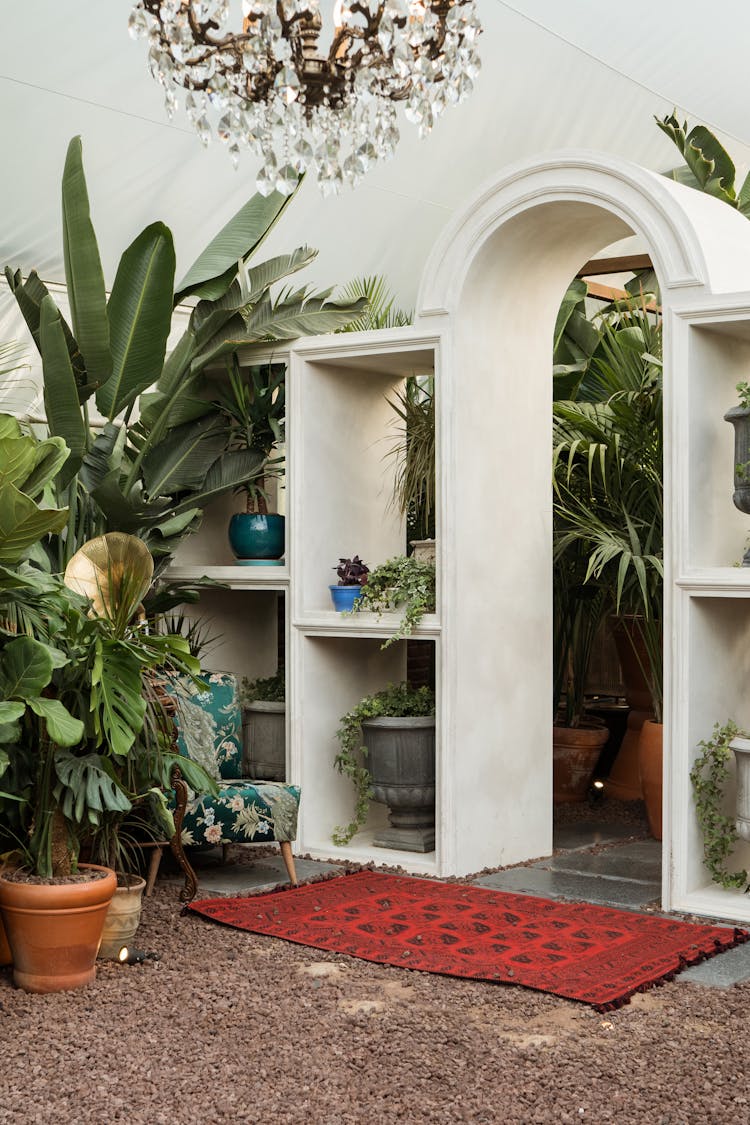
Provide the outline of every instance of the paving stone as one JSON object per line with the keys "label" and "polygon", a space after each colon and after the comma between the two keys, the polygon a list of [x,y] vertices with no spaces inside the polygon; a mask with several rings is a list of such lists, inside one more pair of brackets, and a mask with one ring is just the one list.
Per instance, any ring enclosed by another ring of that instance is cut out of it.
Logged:
{"label": "paving stone", "polygon": [[614,879],[554,870],[534,866],[515,868],[482,876],[475,880],[476,884],[514,893],[525,893],[544,897],[583,901],[628,909],[638,909],[651,902],[660,898],[661,888],[659,882]]}
{"label": "paving stone", "polygon": [[588,820],[560,826],[554,829],[554,848],[567,850],[586,849],[596,845],[612,843],[622,839],[627,839],[636,833],[635,826],[628,824],[603,824],[594,820]]}
{"label": "paving stone", "polygon": [[679,974],[678,980],[700,985],[726,989],[750,979],[750,943],[745,943],[688,969]]}
{"label": "paving stone", "polygon": [[661,878],[661,843],[655,840],[635,842],[618,846],[597,854],[582,852],[572,852],[540,861],[535,866],[557,871],[576,872],[587,875],[632,880],[640,882],[659,883]]}
{"label": "paving stone", "polygon": [[[281,857],[263,857],[252,863],[228,863],[223,865],[212,857],[206,857],[202,862],[197,861],[194,868],[198,879],[198,895],[205,896],[233,895],[262,892],[288,882],[288,877]],[[300,881],[317,876],[342,871],[340,867],[319,861],[295,859],[296,874]],[[184,884],[184,875],[170,872],[163,877],[163,882],[177,886]]]}

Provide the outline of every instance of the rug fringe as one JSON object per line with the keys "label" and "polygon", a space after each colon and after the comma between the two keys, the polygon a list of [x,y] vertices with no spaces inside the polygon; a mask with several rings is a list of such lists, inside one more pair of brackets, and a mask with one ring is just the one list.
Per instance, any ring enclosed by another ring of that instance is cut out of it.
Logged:
{"label": "rug fringe", "polygon": [[733,927],[733,940],[728,943],[715,939],[711,950],[696,950],[693,956],[680,955],[678,967],[663,974],[658,978],[633,989],[606,1003],[592,1005],[597,1012],[604,1013],[617,1010],[628,1004],[634,995],[641,994],[674,981],[681,972],[729,950],[750,940],[750,931],[737,927]]}

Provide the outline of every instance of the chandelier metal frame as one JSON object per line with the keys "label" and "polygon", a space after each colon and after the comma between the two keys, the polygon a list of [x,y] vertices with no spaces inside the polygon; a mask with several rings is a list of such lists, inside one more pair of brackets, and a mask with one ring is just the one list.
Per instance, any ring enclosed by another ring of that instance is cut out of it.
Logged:
{"label": "chandelier metal frame", "polygon": [[481,31],[474,0],[334,0],[334,31],[327,54],[320,47],[323,24],[319,0],[242,0],[242,27],[238,32],[225,29],[231,15],[229,0],[137,0],[128,23],[133,37],[148,39],[150,72],[165,89],[166,108],[171,117],[178,106],[178,94],[185,93],[185,111],[205,145],[212,137],[212,118],[216,115],[215,131],[237,166],[241,145],[266,158],[257,183],[264,195],[276,189],[290,195],[302,173],[314,168],[323,194],[338,191],[345,180],[354,185],[378,160],[392,156],[399,139],[395,103],[404,102],[406,116],[426,135],[444,109],[469,95],[480,64],[475,45]]}

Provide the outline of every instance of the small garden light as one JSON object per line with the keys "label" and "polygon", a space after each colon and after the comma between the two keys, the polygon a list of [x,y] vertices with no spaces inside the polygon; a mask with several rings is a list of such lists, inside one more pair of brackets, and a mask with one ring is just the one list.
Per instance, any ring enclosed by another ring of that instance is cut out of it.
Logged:
{"label": "small garden light", "polygon": [[118,955],[118,959],[120,963],[129,965],[142,963],[148,959],[159,960],[159,956],[156,952],[134,949],[130,949],[126,946],[122,946]]}

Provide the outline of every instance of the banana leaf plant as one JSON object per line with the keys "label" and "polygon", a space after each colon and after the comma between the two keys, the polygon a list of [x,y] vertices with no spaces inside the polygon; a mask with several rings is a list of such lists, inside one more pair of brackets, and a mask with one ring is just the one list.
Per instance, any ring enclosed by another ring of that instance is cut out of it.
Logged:
{"label": "banana leaf plant", "polygon": [[[50,435],[63,439],[71,452],[54,483],[55,501],[69,512],[65,533],[46,542],[53,570],[62,571],[83,542],[113,529],[141,536],[157,560],[157,571],[166,564],[182,538],[198,527],[205,504],[252,478],[260,462],[256,450],[228,448],[227,419],[202,395],[208,370],[245,345],[331,331],[363,311],[365,300],[340,303],[305,287],[273,295],[272,287],[308,265],[317,253],[306,246],[251,267],[249,263],[294,197],[254,195],[217,234],[175,287],[175,254],[171,231],[160,221],[147,226],[122,254],[109,297],[106,292],[98,245],[90,213],[80,137],[73,138],[68,148],[62,182],[64,266],[72,320],[69,325],[35,270],[26,278],[8,266],[4,273],[42,358],[45,407]],[[175,305],[189,298],[195,301],[186,329],[169,355],[166,350]],[[92,427],[91,401],[105,424]]]}

